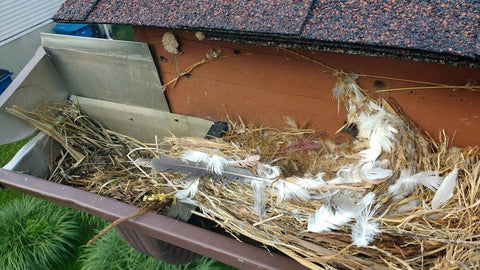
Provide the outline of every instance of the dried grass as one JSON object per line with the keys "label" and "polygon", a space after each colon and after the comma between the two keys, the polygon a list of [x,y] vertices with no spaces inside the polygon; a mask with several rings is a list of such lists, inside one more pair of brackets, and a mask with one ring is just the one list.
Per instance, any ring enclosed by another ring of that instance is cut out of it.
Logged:
{"label": "dried grass", "polygon": [[[469,147],[461,149],[450,146],[448,138],[442,133],[437,142],[419,130],[394,102],[381,101],[384,108],[401,120],[402,136],[393,152],[381,156],[388,159],[395,174],[390,179],[379,184],[364,186],[335,186],[331,189],[359,190],[365,194],[370,191],[376,193],[375,202],[380,205],[379,214],[375,218],[380,224],[381,233],[367,248],[359,248],[352,244],[349,225],[330,232],[314,233],[306,231],[308,220],[325,201],[319,200],[300,201],[290,200],[277,204],[275,194],[268,189],[266,213],[267,218],[260,220],[253,207],[254,196],[251,185],[236,180],[227,184],[207,178],[202,179],[195,199],[201,210],[197,215],[214,221],[234,237],[240,239],[252,239],[268,248],[276,249],[310,268],[327,269],[419,269],[424,268],[439,269],[480,268],[479,246],[480,242],[480,167],[478,147]],[[116,199],[142,208],[151,203],[163,202],[155,211],[164,212],[173,201],[175,190],[185,188],[185,182],[177,181],[182,175],[153,172],[148,167],[137,167],[133,161],[139,158],[149,159],[164,154],[177,158],[184,151],[193,149],[214,153],[239,160],[254,154],[261,154],[261,162],[280,166],[284,177],[300,177],[325,172],[325,179],[333,178],[340,167],[358,160],[356,155],[367,143],[357,141],[338,145],[321,134],[304,126],[300,127],[290,120],[291,129],[284,131],[255,127],[242,123],[232,123],[229,133],[221,139],[209,140],[198,138],[165,138],[156,145],[148,145],[104,128],[81,112],[78,107],[63,103],[57,103],[44,106],[35,112],[28,112],[18,108],[9,109],[13,113],[40,128],[61,144],[66,149],[52,163],[50,180],[70,185]],[[426,208],[434,195],[429,189],[419,188],[405,199],[394,201],[388,191],[388,187],[398,175],[398,169],[405,168],[420,171],[436,170],[446,173],[457,167],[459,175],[453,198],[439,210]],[[415,206],[401,210],[406,205],[416,201]]]}

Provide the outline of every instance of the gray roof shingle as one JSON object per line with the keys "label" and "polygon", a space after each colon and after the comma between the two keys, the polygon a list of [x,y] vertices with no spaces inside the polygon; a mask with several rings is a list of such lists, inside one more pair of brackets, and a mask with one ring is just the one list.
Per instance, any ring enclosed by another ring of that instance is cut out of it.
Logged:
{"label": "gray roof shingle", "polygon": [[480,66],[480,12],[480,0],[440,0],[432,1],[416,0],[404,1],[382,0],[373,1],[359,0],[342,0],[338,1],[316,0],[221,0],[217,1],[205,0],[180,0],[176,1],[158,0],[67,0],[53,17],[58,21],[123,24],[185,29],[201,29],[206,31],[208,36],[217,39],[265,45],[273,45],[331,51],[340,51],[354,54],[387,56],[405,59],[446,63],[454,65]]}

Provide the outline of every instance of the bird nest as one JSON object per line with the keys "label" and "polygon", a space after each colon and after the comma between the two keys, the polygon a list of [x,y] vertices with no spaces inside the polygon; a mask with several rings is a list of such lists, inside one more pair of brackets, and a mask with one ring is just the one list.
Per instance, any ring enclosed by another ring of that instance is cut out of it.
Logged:
{"label": "bird nest", "polygon": [[197,205],[199,210],[195,214],[215,222],[236,238],[248,238],[283,253],[309,268],[334,269],[426,268],[435,269],[479,267],[480,221],[479,201],[480,166],[477,147],[457,148],[451,146],[444,133],[436,141],[418,129],[395,104],[370,98],[356,83],[354,75],[342,74],[334,87],[334,96],[346,106],[348,117],[347,127],[355,126],[359,130],[354,141],[338,144],[314,130],[298,126],[294,121],[288,120],[290,128],[284,131],[247,125],[242,122],[230,123],[230,128],[223,137],[214,139],[169,137],[161,139],[156,144],[147,144],[105,128],[82,113],[78,106],[62,102],[46,105],[33,112],[14,107],[8,110],[45,132],[62,145],[63,149],[51,165],[52,173],[49,180],[86,190],[160,213],[166,212],[171,204],[181,201]]}

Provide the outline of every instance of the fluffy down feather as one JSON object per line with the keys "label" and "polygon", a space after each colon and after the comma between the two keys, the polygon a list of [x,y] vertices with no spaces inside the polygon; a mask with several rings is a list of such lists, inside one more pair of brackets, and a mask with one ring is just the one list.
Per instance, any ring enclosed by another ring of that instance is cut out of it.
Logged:
{"label": "fluffy down feather", "polygon": [[207,153],[195,150],[190,150],[183,152],[181,156],[181,159],[185,161],[189,161],[197,163],[199,162],[208,163],[208,161],[210,157],[211,156]]}
{"label": "fluffy down feather", "polygon": [[179,200],[188,198],[189,199],[193,199],[198,191],[199,179],[197,178],[189,183],[188,187],[186,189],[177,191],[176,196]]}
{"label": "fluffy down feather", "polygon": [[275,182],[274,187],[276,188],[277,198],[277,204],[279,204],[283,201],[293,199],[301,200],[302,201],[306,201],[310,198],[310,194],[304,189],[298,185],[284,180],[283,179],[279,179]]}
{"label": "fluffy down feather", "polygon": [[207,153],[195,150],[188,150],[181,155],[181,160],[188,161],[196,163],[205,163],[207,166],[207,170],[216,174],[217,175],[222,175],[224,168],[230,163],[227,159],[217,155],[211,155]]}
{"label": "fluffy down feather", "polygon": [[438,176],[440,172],[436,171],[428,171],[420,172],[414,175],[412,175],[405,169],[401,171],[399,179],[392,185],[388,189],[390,194],[392,194],[394,200],[399,200],[404,198],[413,192],[419,185],[423,185],[432,191],[436,191],[440,185],[442,178]]}
{"label": "fluffy down feather", "polygon": [[369,243],[373,241],[374,237],[380,232],[378,228],[379,224],[376,222],[372,222],[370,221],[375,211],[375,206],[372,210],[372,205],[370,204],[364,208],[361,215],[355,218],[356,222],[355,224],[351,226],[353,243],[358,247],[366,247]]}
{"label": "fluffy down feather", "polygon": [[360,178],[364,181],[375,184],[380,183],[384,181],[393,175],[393,171],[389,169],[385,169],[377,167],[373,167],[360,173]]}
{"label": "fluffy down feather", "polygon": [[352,218],[359,216],[362,214],[363,209],[372,204],[374,200],[375,194],[376,193],[370,192],[365,195],[361,193],[354,191],[341,191],[333,195],[330,199],[331,203],[338,208],[344,209],[348,209],[352,214]]}
{"label": "fluffy down feather", "polygon": [[225,167],[228,165],[228,160],[224,158],[217,155],[213,155],[208,159],[207,166],[207,170],[208,170],[218,175],[222,175]]}
{"label": "fluffy down feather", "polygon": [[322,232],[329,231],[345,224],[349,222],[354,217],[354,213],[350,211],[346,210],[342,208],[338,208],[334,213],[329,206],[324,205],[316,210],[314,217],[311,217],[308,221],[307,231],[314,232]]}
{"label": "fluffy down feather", "polygon": [[257,169],[257,173],[259,177],[267,179],[274,179],[280,176],[281,172],[280,169],[280,167],[276,166],[272,166],[267,164],[259,163],[258,162]]}
{"label": "fluffy down feather", "polygon": [[383,168],[378,166],[382,165],[382,162],[377,162],[361,160],[359,162],[342,166],[337,172],[337,177],[326,182],[329,184],[362,183],[375,184],[385,181],[388,178],[392,176],[393,172],[392,170]]}
{"label": "fluffy down feather", "polygon": [[371,144],[374,143],[378,143],[380,146],[382,151],[390,152],[393,148],[393,142],[398,131],[394,126],[399,121],[395,116],[388,112],[382,107],[371,101],[368,106],[374,113],[367,114],[363,112],[358,115],[354,122],[357,124],[359,131],[358,137],[360,138],[369,139]]}
{"label": "fluffy down feather", "polygon": [[302,188],[308,190],[318,190],[321,186],[325,185],[325,181],[323,179],[323,175],[324,177],[325,173],[320,173],[314,178],[297,178],[297,180],[295,183]]}

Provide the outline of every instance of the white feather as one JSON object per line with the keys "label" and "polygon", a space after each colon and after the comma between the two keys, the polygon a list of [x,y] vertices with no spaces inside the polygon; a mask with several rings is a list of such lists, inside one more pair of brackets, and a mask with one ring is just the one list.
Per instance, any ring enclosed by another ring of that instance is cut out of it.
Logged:
{"label": "white feather", "polygon": [[207,153],[195,150],[190,150],[183,152],[181,156],[181,159],[187,161],[198,163],[200,162],[207,163],[210,157],[211,156]]}
{"label": "white feather", "polygon": [[438,188],[432,200],[432,209],[437,209],[441,207],[443,205],[453,196],[453,192],[456,185],[458,172],[457,168],[454,168],[444,179],[443,181]]}
{"label": "white feather", "polygon": [[333,88],[333,93],[334,97],[338,99],[345,91],[342,83],[343,82],[337,81]]}
{"label": "white feather", "polygon": [[307,191],[296,184],[286,181],[282,179],[279,179],[275,182],[274,187],[276,188],[277,196],[277,204],[279,204],[283,201],[289,200],[291,199],[295,199],[303,201],[307,201],[310,197],[310,195]]}
{"label": "white feather", "polygon": [[314,179],[308,178],[298,178],[298,180],[296,182],[297,185],[304,189],[309,190],[317,190],[324,185],[325,185],[325,181],[323,179],[323,175],[324,177],[325,173],[319,173]]}
{"label": "white feather", "polygon": [[251,156],[247,156],[245,159],[241,160],[230,160],[228,165],[236,167],[251,167],[257,164],[261,157],[259,156],[261,155],[249,155]]}
{"label": "white feather", "polygon": [[350,173],[351,175],[352,168],[353,168],[355,164],[345,164],[347,165],[343,165],[337,170],[336,174],[337,178],[349,178]]}
{"label": "white feather", "polygon": [[361,102],[364,97],[364,96],[361,91],[359,86],[356,83],[356,79],[358,79],[358,75],[354,74],[350,74],[346,75],[342,75],[339,79],[335,85],[333,89],[333,93],[336,98],[340,98],[342,95],[346,94],[347,91],[353,94],[354,94],[355,97],[353,101],[357,104]]}
{"label": "white feather", "polygon": [[280,167],[276,166],[272,166],[267,164],[259,163],[258,162],[257,169],[257,173],[259,177],[271,180],[272,179],[274,179],[280,176],[281,172]]}
{"label": "white feather", "polygon": [[348,74],[342,78],[343,84],[345,88],[345,90],[350,92],[350,93],[354,94],[354,97],[353,102],[358,105],[359,104],[363,101],[364,97],[365,97],[361,90],[361,88],[357,85],[356,80],[360,77],[356,74]]}
{"label": "white feather", "polygon": [[393,124],[386,122],[388,123],[382,123],[383,125],[378,128],[373,132],[372,136],[375,136],[379,138],[379,142],[383,151],[389,153],[393,150],[394,146],[394,142],[396,139],[396,135],[399,131],[391,125]]}
{"label": "white feather", "polygon": [[352,119],[357,111],[357,105],[353,102],[350,100],[348,100],[347,103],[346,108],[348,113],[347,114],[347,119]]}
{"label": "white feather", "polygon": [[375,195],[376,193],[370,192],[365,195],[361,193],[354,191],[341,191],[333,195],[330,199],[331,203],[337,207],[337,208],[346,209],[351,212],[353,218],[360,216],[362,212],[365,208],[373,203]]}
{"label": "white feather", "polygon": [[266,193],[266,189],[268,185],[268,181],[256,180],[252,180],[251,183],[254,193],[254,209],[261,221],[265,213],[267,196]]}
{"label": "white feather", "polygon": [[326,182],[329,184],[362,183],[367,182],[371,184],[376,184],[382,182],[393,175],[393,171],[389,169],[384,169],[380,167],[375,167],[383,164],[380,162],[367,161],[362,159],[359,162],[342,166],[337,172],[337,177]]}
{"label": "white feather", "polygon": [[137,159],[133,161],[134,165],[138,167],[151,167],[149,168],[153,167],[151,165],[151,159],[139,158],[137,158]]}
{"label": "white feather", "polygon": [[220,156],[216,155],[212,155],[208,160],[207,165],[207,170],[208,170],[218,175],[222,175],[223,173],[224,168],[228,165],[228,160]]}
{"label": "white feather", "polygon": [[372,135],[369,142],[369,148],[364,150],[359,153],[360,159],[367,162],[371,162],[373,163],[380,155],[382,151],[381,145],[379,141],[380,140],[377,135]]}
{"label": "white feather", "polygon": [[217,155],[211,155],[207,153],[195,150],[187,150],[189,151],[185,151],[181,156],[181,159],[187,161],[198,163],[206,163],[207,165],[207,170],[208,170],[218,175],[222,175],[224,170],[225,166],[227,166],[229,162],[227,159]]}
{"label": "white feather", "polygon": [[356,163],[352,164],[348,164],[344,165],[338,169],[337,173],[335,178],[330,180],[326,181],[327,184],[337,184],[352,183],[356,183],[361,182],[361,180],[358,175],[356,171],[357,167]]}
{"label": "white feather", "polygon": [[365,97],[360,88],[355,81],[350,81],[352,82],[348,84],[347,87],[354,95],[355,96],[354,101],[357,105],[361,103]]}
{"label": "white feather", "polygon": [[356,222],[355,224],[351,226],[353,243],[358,247],[366,247],[374,238],[380,232],[378,228],[379,224],[376,222],[372,222],[370,221],[377,207],[372,208],[372,204],[368,204],[363,210],[361,215],[355,218]]}
{"label": "white feather", "polygon": [[374,108],[378,110],[377,118],[379,119],[379,123],[375,127],[372,133],[372,136],[377,136],[380,144],[383,151],[390,152],[393,148],[393,142],[398,134],[398,130],[394,126],[400,122],[398,118],[397,118],[392,114],[388,112],[382,107],[372,102],[370,104],[371,107],[374,106]]}
{"label": "white feather", "polygon": [[390,152],[393,148],[393,142],[395,138],[398,131],[394,126],[398,121],[398,120],[395,116],[388,112],[382,107],[371,101],[368,106],[374,112],[369,114],[363,112],[358,115],[354,122],[357,124],[359,130],[358,137],[370,140],[370,142],[374,141],[380,145],[382,151]]}
{"label": "white feather", "polygon": [[379,183],[392,176],[393,172],[393,171],[389,169],[375,168],[371,168],[371,169],[363,173],[362,178],[364,180],[368,182],[375,183]]}
{"label": "white feather", "polygon": [[316,210],[314,217],[310,217],[308,221],[307,231],[314,232],[320,232],[329,231],[337,228],[347,223],[352,219],[354,214],[350,211],[340,208],[333,213],[329,206],[324,205]]}
{"label": "white feather", "polygon": [[363,208],[364,209],[368,207],[373,204],[375,196],[375,193],[373,192],[369,192],[362,198],[360,202]]}
{"label": "white feather", "polygon": [[189,199],[193,199],[198,191],[199,179],[197,178],[189,183],[188,187],[185,189],[177,191],[176,195],[175,195],[179,200],[188,198]]}
{"label": "white feather", "polygon": [[381,116],[377,113],[370,114],[362,111],[362,112],[358,113],[357,117],[354,120],[357,126],[359,132],[358,133],[357,137],[360,139],[367,139],[369,140],[372,133],[375,128],[376,125],[378,125],[379,118],[376,116]]}
{"label": "white feather", "polygon": [[424,186],[429,189],[433,191],[436,191],[439,187],[442,181],[442,179],[439,175],[438,177],[439,172],[435,171],[429,171],[427,172],[423,172],[416,174],[416,176],[420,174],[420,177],[424,178],[422,179],[424,180],[420,183]]}
{"label": "white feather", "polygon": [[402,170],[400,176],[397,180],[394,185],[388,186],[389,193],[393,195],[393,200],[399,200],[404,198],[410,194],[421,184],[433,191],[437,190],[442,180],[441,176],[438,176],[439,172],[437,171],[428,171],[420,172],[412,176],[407,170]]}
{"label": "white feather", "polygon": [[381,168],[386,169],[389,167],[390,163],[391,162],[387,159],[382,159],[384,160],[379,160],[375,161],[373,167],[377,167]]}
{"label": "white feather", "polygon": [[405,203],[404,203],[397,207],[393,213],[404,213],[408,211],[412,210],[418,207],[419,203],[417,199],[413,199],[415,200],[410,200]]}
{"label": "white feather", "polygon": [[343,75],[339,76],[338,80],[333,89],[334,96],[340,100],[344,100],[345,106],[347,110],[347,118],[350,120],[354,118],[359,108],[362,104],[365,97],[359,86],[357,85],[356,80],[359,76],[355,74],[349,74],[347,75]]}

